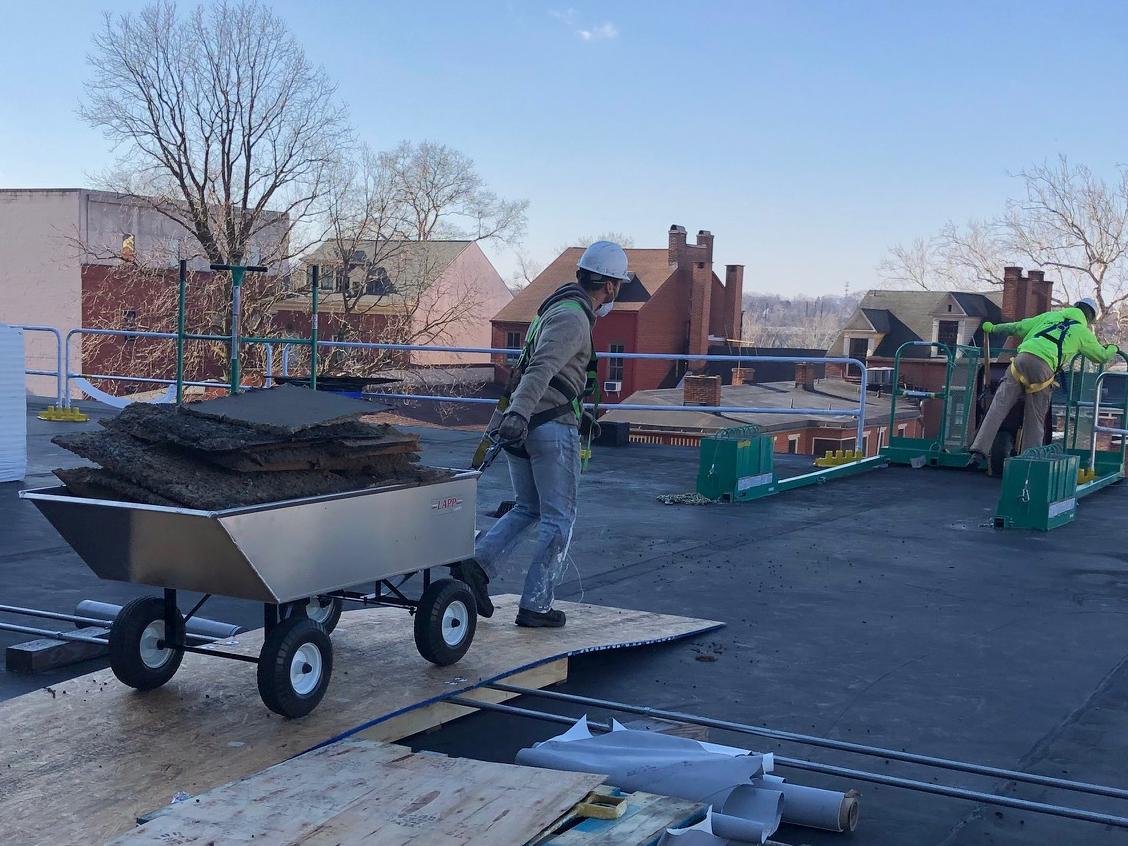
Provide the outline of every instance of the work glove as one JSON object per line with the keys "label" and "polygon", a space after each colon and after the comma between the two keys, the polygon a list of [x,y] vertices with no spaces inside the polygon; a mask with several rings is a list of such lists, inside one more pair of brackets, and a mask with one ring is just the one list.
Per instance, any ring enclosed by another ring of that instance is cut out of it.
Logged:
{"label": "work glove", "polygon": [[994,332],[995,328],[995,324],[989,321],[984,321],[982,325],[983,331],[988,334]]}
{"label": "work glove", "polygon": [[498,436],[500,443],[519,447],[526,439],[528,435],[528,420],[516,412],[510,412],[505,414],[498,429]]}
{"label": "work glove", "polygon": [[1108,344],[1105,349],[1110,354],[1110,358],[1115,356],[1119,353],[1119,349],[1117,345],[1113,344]]}

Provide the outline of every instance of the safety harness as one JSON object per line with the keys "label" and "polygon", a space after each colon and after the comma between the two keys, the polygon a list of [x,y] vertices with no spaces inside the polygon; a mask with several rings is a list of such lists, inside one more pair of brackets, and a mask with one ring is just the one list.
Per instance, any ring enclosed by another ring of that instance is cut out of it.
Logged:
{"label": "safety harness", "polygon": [[[1056,386],[1056,374],[1062,368],[1064,355],[1064,343],[1071,326],[1080,325],[1080,321],[1064,317],[1061,321],[1048,327],[1037,333],[1035,337],[1047,339],[1057,347],[1057,364],[1050,379],[1040,382],[1034,383],[1018,372],[1012,360],[1009,370],[1011,377],[1024,386],[1025,393],[1037,393],[1052,385]],[[1056,336],[1051,333],[1057,332]]]}
{"label": "safety harness", "polygon": [[[567,381],[557,375],[550,379],[548,386],[565,397],[565,403],[531,414],[528,425],[529,431],[558,418],[569,411],[575,415],[583,438],[585,417],[584,400],[594,395],[594,405],[597,410],[600,398],[594,342],[592,337],[591,344],[592,355],[587,365],[585,385],[579,395]],[[512,395],[530,362],[538,331],[544,317],[553,309],[559,307],[573,308],[585,311],[582,305],[574,299],[561,299],[542,308],[530,323],[520,357],[511,372],[502,395],[496,406],[496,414],[503,415],[509,407]],[[489,450],[496,442],[492,437],[493,433],[488,432],[475,453],[471,466],[475,469],[480,469]],[[590,444],[595,426],[593,413],[586,434],[586,449],[581,449],[585,469],[590,453]],[[505,451],[515,456],[528,459],[530,455],[523,446],[504,446]]]}

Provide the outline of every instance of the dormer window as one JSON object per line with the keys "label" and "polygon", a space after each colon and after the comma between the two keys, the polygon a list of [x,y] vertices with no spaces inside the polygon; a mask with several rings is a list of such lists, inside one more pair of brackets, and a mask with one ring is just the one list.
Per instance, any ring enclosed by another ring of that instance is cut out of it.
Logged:
{"label": "dormer window", "polygon": [[946,346],[950,349],[954,351],[959,342],[959,331],[960,323],[956,320],[938,320],[937,338],[937,342]]}

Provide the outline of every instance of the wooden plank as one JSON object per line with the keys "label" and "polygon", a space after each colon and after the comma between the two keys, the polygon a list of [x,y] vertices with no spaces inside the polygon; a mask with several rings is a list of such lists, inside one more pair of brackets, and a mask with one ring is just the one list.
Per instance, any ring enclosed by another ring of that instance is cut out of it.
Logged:
{"label": "wooden plank", "polygon": [[[396,741],[424,731],[436,729],[445,724],[471,713],[475,713],[476,709],[447,702],[439,701],[404,713],[358,732],[354,737],[374,741]],[[529,688],[542,688],[565,681],[568,673],[568,658],[562,658],[504,678],[506,683]],[[474,689],[465,693],[465,698],[488,702],[501,702],[519,695],[490,689]]]}
{"label": "wooden plank", "polygon": [[[670,640],[717,627],[720,623],[573,603],[558,603],[569,614],[568,626],[555,631],[514,627],[518,596],[496,597],[497,616],[479,621],[475,644],[462,662],[444,669],[427,664],[415,652],[409,616],[396,608],[347,611],[334,635],[334,674],[324,702],[309,717],[290,721],[268,712],[258,697],[253,666],[192,654],[186,655],[179,673],[164,688],[142,693],[122,686],[107,669],[59,685],[0,703],[1,745],[5,766],[0,767],[0,819],[4,819],[3,846],[33,846],[101,842],[133,827],[137,815],[167,804],[178,790],[198,795],[227,782],[247,776],[311,748],[512,673],[582,652]],[[261,643],[261,632],[249,632],[224,649],[257,656]]]}
{"label": "wooden plank", "polygon": [[[108,652],[108,642],[94,643],[44,638],[11,645],[6,648],[6,669],[11,672],[32,673],[41,673],[83,661],[106,656]],[[90,636],[106,635],[109,629],[101,627],[88,627],[75,630],[75,634]]]}
{"label": "wooden plank", "polygon": [[[474,708],[441,701],[407,711],[352,735],[351,740],[388,743],[400,740],[425,731],[436,729],[465,715],[476,712]],[[542,688],[567,680],[568,658],[561,658],[545,664],[504,678],[507,683],[533,688]],[[487,689],[473,689],[464,694],[465,698],[491,702],[500,702],[518,695]],[[139,816],[138,823],[144,823],[170,810],[170,805]]]}
{"label": "wooden plank", "polygon": [[585,818],[572,810],[561,819],[545,834],[533,842],[538,846],[640,846],[656,841],[666,829],[685,827],[704,819],[707,806],[699,803],[641,792],[626,795],[626,809],[620,818],[607,820]]}
{"label": "wooden plank", "polygon": [[195,801],[178,804],[150,822],[109,842],[106,846],[203,846],[207,844],[256,844],[260,846],[340,846],[347,843],[377,846],[507,846],[524,843],[604,777],[600,775],[561,772],[412,753],[403,747],[359,741],[341,741],[274,766],[258,774],[224,786]]}

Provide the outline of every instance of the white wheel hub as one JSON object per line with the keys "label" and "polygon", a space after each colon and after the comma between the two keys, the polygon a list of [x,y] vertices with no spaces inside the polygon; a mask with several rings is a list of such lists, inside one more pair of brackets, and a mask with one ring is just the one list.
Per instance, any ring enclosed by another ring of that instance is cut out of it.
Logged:
{"label": "white wheel hub", "polygon": [[312,643],[305,643],[297,649],[291,661],[290,674],[290,682],[293,689],[297,694],[303,696],[308,695],[316,689],[320,681],[323,669],[323,661],[320,649]]}
{"label": "white wheel hub", "polygon": [[329,619],[332,614],[334,606],[333,600],[329,599],[323,602],[321,598],[315,596],[310,599],[306,607],[306,614],[307,618],[319,624],[323,624]]}
{"label": "white wheel hub", "polygon": [[165,637],[165,623],[162,619],[149,624],[142,633],[139,645],[139,651],[142,662],[150,669],[160,669],[172,658],[172,650],[158,645]]}
{"label": "white wheel hub", "polygon": [[447,645],[453,647],[459,646],[468,634],[469,610],[464,602],[460,600],[455,600],[448,605],[443,613],[441,628],[442,638]]}

